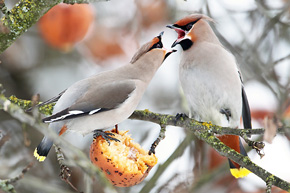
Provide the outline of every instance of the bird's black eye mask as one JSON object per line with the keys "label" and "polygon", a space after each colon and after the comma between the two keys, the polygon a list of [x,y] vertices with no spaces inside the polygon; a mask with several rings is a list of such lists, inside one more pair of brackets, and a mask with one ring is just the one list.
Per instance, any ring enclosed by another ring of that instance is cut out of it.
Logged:
{"label": "bird's black eye mask", "polygon": [[150,51],[153,49],[162,49],[163,47],[163,45],[161,41],[161,38],[164,32],[161,32],[158,36],[153,38],[153,40],[152,40],[146,44],[143,45],[138,51],[139,52],[136,52],[132,59],[130,63],[132,63],[132,64],[136,62],[141,56]]}
{"label": "bird's black eye mask", "polygon": [[163,32],[161,32],[160,35],[159,35],[153,39],[157,39],[157,42],[151,46],[149,50],[148,51],[148,52],[153,49],[156,48],[163,48],[163,44],[161,40],[161,38],[163,34]]}
{"label": "bird's black eye mask", "polygon": [[160,41],[156,43],[147,51],[149,51],[155,48],[163,48],[163,45],[161,41]]}

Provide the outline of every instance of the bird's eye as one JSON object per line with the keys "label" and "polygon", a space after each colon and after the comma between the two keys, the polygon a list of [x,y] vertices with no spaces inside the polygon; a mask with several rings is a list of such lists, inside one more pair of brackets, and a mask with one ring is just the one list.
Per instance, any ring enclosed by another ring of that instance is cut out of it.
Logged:
{"label": "bird's eye", "polygon": [[188,31],[193,27],[193,23],[188,23],[190,24],[186,25],[186,30]]}
{"label": "bird's eye", "polygon": [[163,47],[163,45],[160,39],[159,41],[152,46],[151,47],[148,51],[152,50],[153,49],[157,49],[155,48],[159,49],[161,48],[162,50]]}
{"label": "bird's eye", "polygon": [[161,42],[160,42],[156,44],[156,48],[162,48],[162,46]]}
{"label": "bird's eye", "polygon": [[163,45],[161,41],[159,41],[159,42],[153,45],[149,50],[149,51],[156,48],[163,48]]}

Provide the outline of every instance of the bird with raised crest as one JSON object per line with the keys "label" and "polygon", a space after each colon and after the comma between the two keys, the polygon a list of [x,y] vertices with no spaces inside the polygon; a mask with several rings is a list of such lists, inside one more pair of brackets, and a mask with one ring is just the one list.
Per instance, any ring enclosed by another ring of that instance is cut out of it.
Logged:
{"label": "bird with raised crest", "polygon": [[[182,52],[179,67],[179,76],[180,82],[189,106],[189,116],[199,121],[206,122],[225,127],[238,128],[240,123],[241,115],[243,119],[244,128],[251,128],[251,118],[250,109],[248,103],[241,76],[235,58],[221,43],[208,22],[214,21],[210,17],[200,14],[191,14],[176,22],[172,25],[166,26],[176,31],[178,35],[177,40],[173,43],[172,47],[179,45],[182,47]],[[230,135],[221,135],[217,137],[226,145],[247,157],[247,154],[238,136]],[[249,175],[250,171],[229,159],[230,171],[234,177],[239,178]]]}
{"label": "bird with raised crest", "polygon": [[[80,133],[84,135],[93,132],[105,138],[108,142],[116,139],[111,136],[106,135],[102,130],[116,125],[128,118],[136,108],[140,101],[149,83],[160,66],[167,57],[177,50],[169,50],[164,48],[161,40],[163,33],[163,32],[144,45],[136,52],[131,61],[127,64],[114,70],[103,72],[79,81],[70,86],[70,87],[55,97],[39,105],[56,102],[52,115],[43,119],[43,122],[49,123],[49,128],[61,135],[68,130]],[[45,136],[35,150],[33,155],[40,161],[44,161],[50,150],[53,144],[53,140]]]}

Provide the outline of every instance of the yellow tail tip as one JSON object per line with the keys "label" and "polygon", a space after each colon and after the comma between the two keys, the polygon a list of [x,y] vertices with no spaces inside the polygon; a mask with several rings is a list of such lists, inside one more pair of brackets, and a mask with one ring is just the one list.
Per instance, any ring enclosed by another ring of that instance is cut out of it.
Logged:
{"label": "yellow tail tip", "polygon": [[236,178],[241,178],[245,177],[250,173],[252,172],[247,169],[242,167],[238,168],[240,169],[236,168],[231,168],[230,171],[232,175]]}
{"label": "yellow tail tip", "polygon": [[34,156],[39,162],[43,162],[46,158],[46,156],[41,156],[37,153],[37,149],[36,148],[34,152]]}

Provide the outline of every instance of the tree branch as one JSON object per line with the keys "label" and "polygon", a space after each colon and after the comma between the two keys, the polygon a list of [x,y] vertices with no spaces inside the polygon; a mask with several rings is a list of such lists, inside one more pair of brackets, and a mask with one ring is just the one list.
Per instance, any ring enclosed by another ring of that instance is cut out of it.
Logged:
{"label": "tree branch", "polygon": [[[61,146],[63,149],[67,158],[67,161],[71,164],[78,165],[81,169],[92,177],[98,176],[101,183],[106,187],[110,188],[110,192],[116,192],[112,185],[108,181],[105,176],[100,170],[100,169],[93,165],[86,154],[85,154],[80,150],[59,136],[52,130],[48,129],[47,124],[45,124],[31,116],[27,114],[17,105],[12,103],[2,94],[0,94],[0,106],[0,110],[2,109],[16,119],[23,123],[25,123],[35,128],[42,133],[47,136],[51,138],[57,146]],[[0,88],[0,93],[2,92]]]}
{"label": "tree branch", "polygon": [[167,160],[162,164],[159,165],[156,172],[155,173],[152,177],[144,186],[139,192],[140,193],[145,193],[150,192],[151,188],[155,186],[159,178],[162,174],[165,169],[178,157],[182,154],[190,142],[190,141],[192,138],[192,136],[188,135],[186,137],[180,144]]}
{"label": "tree branch", "polygon": [[18,37],[26,31],[35,23],[39,20],[42,15],[55,5],[61,2],[61,0],[40,1],[38,0],[20,0],[12,9],[7,11],[5,15],[1,18],[1,24],[5,29],[0,32],[0,53],[1,53],[9,47],[16,39]]}
{"label": "tree branch", "polygon": [[[245,135],[262,135],[266,132],[264,128],[250,129],[235,129],[227,127],[222,127],[208,123],[203,122],[199,122],[193,119],[187,118],[182,118],[178,120],[176,120],[175,116],[164,114],[160,114],[151,112],[148,110],[137,110],[128,118],[132,119],[136,119],[145,121],[149,121],[161,125],[166,125],[177,126],[190,129],[192,131],[200,131],[205,129],[209,129],[210,131],[211,132],[222,135],[237,135],[242,137]],[[290,127],[283,127],[277,129],[277,133],[284,133],[286,129],[290,129]]]}
{"label": "tree branch", "polygon": [[[225,128],[221,127],[207,123],[199,122],[189,118],[182,118],[181,120],[177,120],[175,125],[175,116],[162,114],[153,113],[146,110],[144,111],[135,111],[129,119],[135,119],[153,122],[164,126],[169,125],[177,126],[185,128],[190,130],[200,139],[207,143],[216,150],[219,154],[228,158],[232,160],[242,166],[246,168],[258,176],[267,183],[269,183],[287,191],[290,191],[290,183],[287,182],[278,177],[275,176],[254,163],[247,157],[240,154],[234,150],[223,144],[219,139],[215,137],[214,133],[225,134],[232,134],[227,131],[234,130],[239,130],[235,129]],[[246,134],[251,134],[250,130],[244,129],[242,133],[248,135]],[[263,129],[259,129],[260,133],[264,132]],[[227,132],[223,132],[224,128]]]}
{"label": "tree branch", "polygon": [[[182,127],[190,130],[200,139],[207,143],[223,156],[227,157],[235,162],[251,171],[258,176],[268,184],[271,184],[290,192],[290,183],[287,182],[277,177],[255,164],[247,157],[240,154],[222,143],[219,139],[215,137],[215,134],[227,134],[244,136],[254,134],[263,134],[266,130],[262,128],[258,129],[235,129],[217,126],[210,123],[203,122],[199,122],[193,119],[182,117],[177,120],[175,116],[171,115],[154,113],[147,110],[142,111],[137,110],[128,118],[152,122],[158,124],[164,127],[169,125]],[[40,122],[34,118],[24,113],[22,109],[5,98],[2,93],[0,96],[0,108],[7,112],[15,118],[36,128],[43,133],[53,139],[55,144],[63,147],[69,160],[74,160],[76,164],[89,174],[93,175],[100,172],[95,166],[90,163],[87,157],[84,153],[77,149],[69,143],[65,141],[52,131],[48,130],[46,125]],[[279,131],[282,132],[286,128],[280,128]]]}
{"label": "tree branch", "polygon": [[28,164],[25,168],[24,168],[20,174],[13,178],[4,180],[0,180],[0,188],[4,191],[10,193],[16,193],[15,189],[14,189],[13,185],[10,184],[13,183],[14,183],[19,180],[23,178],[24,174],[28,172],[31,168],[33,165],[33,163]]}
{"label": "tree branch", "polygon": [[12,9],[7,11],[7,9],[3,1],[0,5],[0,7],[4,15],[1,19],[0,24],[0,54],[4,51],[21,35],[25,32],[35,23],[50,9],[54,6],[62,2],[71,4],[78,3],[85,3],[103,1],[108,1],[106,0],[51,0],[47,1],[41,0],[20,0]]}

